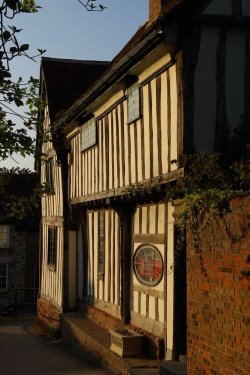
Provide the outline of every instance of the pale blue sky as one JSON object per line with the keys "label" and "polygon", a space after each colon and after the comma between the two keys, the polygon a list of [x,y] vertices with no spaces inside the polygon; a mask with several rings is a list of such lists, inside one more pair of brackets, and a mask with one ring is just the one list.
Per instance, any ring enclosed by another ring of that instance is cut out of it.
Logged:
{"label": "pale blue sky", "polygon": [[[111,60],[121,49],[137,30],[139,26],[147,20],[148,14],[148,0],[102,0],[101,3],[109,8],[102,12],[88,12],[81,6],[77,0],[38,0],[37,3],[43,7],[37,14],[31,15],[22,15],[13,21],[13,24],[23,29],[20,40],[30,44],[30,51],[36,53],[36,48],[46,49],[45,56],[61,58],[68,58],[90,60]],[[15,60],[12,66],[13,72],[16,78],[20,76],[28,78],[31,74],[35,77],[39,77],[39,67],[40,59],[35,63],[23,58]],[[23,159],[18,157],[14,158],[20,163],[17,164],[11,160],[4,163],[7,167],[18,166],[22,168],[27,167],[33,169],[33,160],[30,158]]]}

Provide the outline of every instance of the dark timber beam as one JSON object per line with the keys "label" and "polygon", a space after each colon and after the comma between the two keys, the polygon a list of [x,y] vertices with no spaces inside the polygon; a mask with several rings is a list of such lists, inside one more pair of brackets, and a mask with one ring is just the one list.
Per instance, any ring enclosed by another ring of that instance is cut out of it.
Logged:
{"label": "dark timber beam", "polygon": [[135,210],[135,206],[131,205],[127,203],[128,204],[121,204],[113,207],[119,216],[120,220],[120,226],[121,252],[120,256],[121,268],[121,312],[122,324],[130,324],[130,305],[131,285],[132,263],[132,228],[133,218]]}

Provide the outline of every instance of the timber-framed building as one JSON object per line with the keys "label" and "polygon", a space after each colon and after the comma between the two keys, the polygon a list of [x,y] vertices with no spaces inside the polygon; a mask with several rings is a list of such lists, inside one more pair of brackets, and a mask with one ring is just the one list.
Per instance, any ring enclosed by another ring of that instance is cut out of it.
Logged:
{"label": "timber-framed building", "polygon": [[[78,308],[92,319],[106,321],[108,326],[120,321],[133,327],[154,343],[149,347],[153,355],[173,360],[186,353],[185,278],[185,261],[173,270],[176,236],[173,203],[165,201],[165,193],[169,183],[181,177],[184,172],[175,161],[184,153],[221,151],[227,131],[236,127],[243,117],[249,122],[250,58],[250,35],[249,31],[250,1],[212,0],[208,1],[178,0],[149,0],[149,19],[137,32],[90,88],[83,88],[81,94],[73,103],[54,119],[52,132],[56,144],[65,144],[64,156],[65,163],[54,164],[53,174],[67,172],[67,183],[62,190],[63,177],[55,182],[55,195],[43,199],[43,209],[46,213],[43,219],[45,230],[42,237],[42,264],[41,297],[52,303],[56,302],[63,313],[62,291],[67,284],[65,300],[71,301],[66,307]],[[64,259],[65,267],[61,267],[65,243],[60,231],[65,219],[64,211],[56,212],[67,205],[68,237]],[[57,235],[57,269],[48,269],[48,257],[54,259],[51,253]],[[53,154],[44,145],[44,151],[50,160],[56,156],[56,147],[49,144]],[[50,181],[51,172],[46,173],[47,163],[42,169],[42,181]],[[60,203],[56,200],[58,196],[56,189],[60,189]],[[50,225],[58,227],[56,236]]]}

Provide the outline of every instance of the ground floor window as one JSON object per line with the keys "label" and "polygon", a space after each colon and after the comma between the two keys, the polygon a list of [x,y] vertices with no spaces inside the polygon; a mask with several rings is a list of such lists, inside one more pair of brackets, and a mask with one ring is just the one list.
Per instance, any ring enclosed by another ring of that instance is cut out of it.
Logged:
{"label": "ground floor window", "polygon": [[0,263],[0,291],[6,291],[8,287],[8,264]]}
{"label": "ground floor window", "polygon": [[54,268],[54,270],[56,266],[57,254],[57,227],[49,227],[48,230],[48,264],[49,266]]}

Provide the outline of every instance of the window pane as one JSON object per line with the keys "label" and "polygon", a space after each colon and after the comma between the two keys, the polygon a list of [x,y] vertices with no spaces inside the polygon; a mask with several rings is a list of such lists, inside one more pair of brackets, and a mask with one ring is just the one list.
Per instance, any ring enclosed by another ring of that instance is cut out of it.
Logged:
{"label": "window pane", "polygon": [[5,225],[0,225],[0,248],[5,248],[9,247],[9,226]]}
{"label": "window pane", "polygon": [[95,145],[96,143],[96,122],[94,118],[90,120],[87,123],[82,126],[81,131],[81,150],[83,151]]}
{"label": "window pane", "polygon": [[140,114],[140,101],[139,88],[138,83],[136,83],[134,84],[128,88],[128,122],[130,122],[139,118]]}
{"label": "window pane", "polygon": [[56,265],[57,247],[57,228],[48,228],[48,265],[55,267]]}
{"label": "window pane", "polygon": [[53,175],[53,160],[52,158],[50,159],[46,162],[46,182],[48,186],[49,186],[52,190],[54,186]]}

